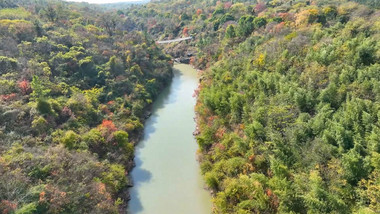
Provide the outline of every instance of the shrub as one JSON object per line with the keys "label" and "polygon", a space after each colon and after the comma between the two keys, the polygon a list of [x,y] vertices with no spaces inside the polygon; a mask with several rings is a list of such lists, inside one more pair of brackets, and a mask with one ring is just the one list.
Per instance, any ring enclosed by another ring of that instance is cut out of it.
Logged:
{"label": "shrub", "polygon": [[216,191],[219,189],[219,184],[218,179],[214,172],[207,172],[205,175],[205,181],[208,187],[213,190]]}
{"label": "shrub", "polygon": [[37,210],[37,202],[33,202],[22,206],[21,208],[16,210],[15,214],[32,214],[36,212]]}
{"label": "shrub", "polygon": [[49,128],[48,123],[41,115],[40,117],[39,117],[34,120],[33,120],[32,124],[32,128],[36,133],[41,134],[45,133],[47,132]]}
{"label": "shrub", "polygon": [[122,165],[118,164],[110,164],[107,172],[104,172],[102,175],[102,180],[111,190],[113,194],[117,193],[125,187],[127,183],[127,181],[124,167]]}
{"label": "shrub", "polygon": [[61,139],[61,143],[67,148],[70,149],[74,149],[78,147],[81,139],[81,137],[73,131],[72,130],[68,130]]}
{"label": "shrub", "polygon": [[50,114],[52,113],[52,109],[50,103],[48,101],[41,99],[40,98],[37,102],[37,109],[41,114],[46,115]]}
{"label": "shrub", "polygon": [[17,63],[18,61],[16,59],[3,56],[0,56],[0,75],[3,74],[5,74],[14,71],[17,67]]}

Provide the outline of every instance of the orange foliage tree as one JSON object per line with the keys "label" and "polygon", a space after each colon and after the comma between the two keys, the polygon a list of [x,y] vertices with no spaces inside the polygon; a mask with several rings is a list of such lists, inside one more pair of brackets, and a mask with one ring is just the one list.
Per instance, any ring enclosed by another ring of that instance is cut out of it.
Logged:
{"label": "orange foliage tree", "polygon": [[18,86],[22,94],[26,95],[27,94],[31,92],[31,89],[29,81],[25,80],[21,80],[23,81],[18,82]]}
{"label": "orange foliage tree", "polygon": [[116,127],[114,124],[111,120],[103,120],[101,125],[98,126],[98,128],[101,132],[103,136],[109,136],[118,129]]}
{"label": "orange foliage tree", "polygon": [[183,30],[183,34],[184,36],[188,36],[188,31],[189,31],[188,27],[185,27]]}

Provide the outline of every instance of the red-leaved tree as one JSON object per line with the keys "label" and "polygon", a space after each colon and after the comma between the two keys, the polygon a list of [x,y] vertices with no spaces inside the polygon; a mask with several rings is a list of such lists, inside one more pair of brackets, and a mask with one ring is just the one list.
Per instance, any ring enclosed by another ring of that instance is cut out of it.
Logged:
{"label": "red-leaved tree", "polygon": [[189,31],[188,27],[185,27],[183,30],[183,34],[184,36],[188,36],[188,31]]}
{"label": "red-leaved tree", "polygon": [[101,125],[98,126],[98,128],[101,132],[103,136],[109,136],[114,132],[117,130],[117,129],[114,123],[110,120],[103,120]]}
{"label": "red-leaved tree", "polygon": [[18,82],[18,86],[22,94],[25,95],[31,92],[31,89],[29,81],[25,80],[21,80],[23,81]]}

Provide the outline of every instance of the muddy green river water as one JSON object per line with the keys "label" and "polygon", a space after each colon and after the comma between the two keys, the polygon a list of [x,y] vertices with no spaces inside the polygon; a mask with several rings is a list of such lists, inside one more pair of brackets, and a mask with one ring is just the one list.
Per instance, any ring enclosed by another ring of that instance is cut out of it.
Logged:
{"label": "muddy green river water", "polygon": [[204,188],[204,183],[201,176],[196,156],[197,145],[192,133],[195,129],[194,114],[195,99],[192,95],[197,86],[198,82],[196,71],[188,65],[180,64],[174,66],[174,76],[171,85],[164,90],[153,105],[152,114],[145,124],[144,136],[141,142],[136,146],[136,155],[135,159],[136,167],[132,170],[131,175],[134,186],[130,189],[131,199],[129,202],[129,213],[135,214],[139,213],[144,214],[207,214],[211,213],[211,196]]}

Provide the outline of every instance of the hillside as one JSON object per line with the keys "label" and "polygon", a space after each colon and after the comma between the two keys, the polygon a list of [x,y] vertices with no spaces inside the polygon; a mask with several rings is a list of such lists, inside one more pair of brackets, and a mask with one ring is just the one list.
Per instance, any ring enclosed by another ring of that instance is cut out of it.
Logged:
{"label": "hillside", "polygon": [[[123,213],[128,199],[126,189],[129,184],[126,174],[132,168],[133,146],[138,141],[149,106],[171,78],[171,57],[190,57],[190,63],[199,69],[200,81],[199,88],[195,91],[197,120],[196,138],[199,145],[198,159],[208,188],[213,195],[214,213],[349,213],[368,214],[380,212],[380,0],[165,0],[108,10],[103,7],[50,0],[27,1],[0,0],[0,181],[0,211],[6,213]],[[157,46],[153,40],[173,39],[188,36],[195,38],[189,41]]]}
{"label": "hillside", "polygon": [[379,203],[380,167],[379,104],[380,16],[379,1],[274,0],[270,1],[195,1],[162,1],[126,12],[130,22],[158,38],[174,38],[193,35],[195,39],[185,43],[174,43],[163,48],[174,56],[195,53],[190,62],[201,70],[201,84],[195,94],[198,98],[196,109],[198,116],[197,138],[200,148],[201,170],[214,197],[214,213],[375,213],[380,211]]}
{"label": "hillside", "polygon": [[143,129],[143,123],[149,106],[163,87],[170,81],[172,75],[170,58],[165,55],[145,33],[136,31],[127,32],[124,27],[124,20],[114,12],[108,12],[98,6],[51,1],[7,1],[0,1],[0,82],[0,213],[122,213],[129,197],[126,191],[129,182],[127,173],[133,165],[133,148]]}

